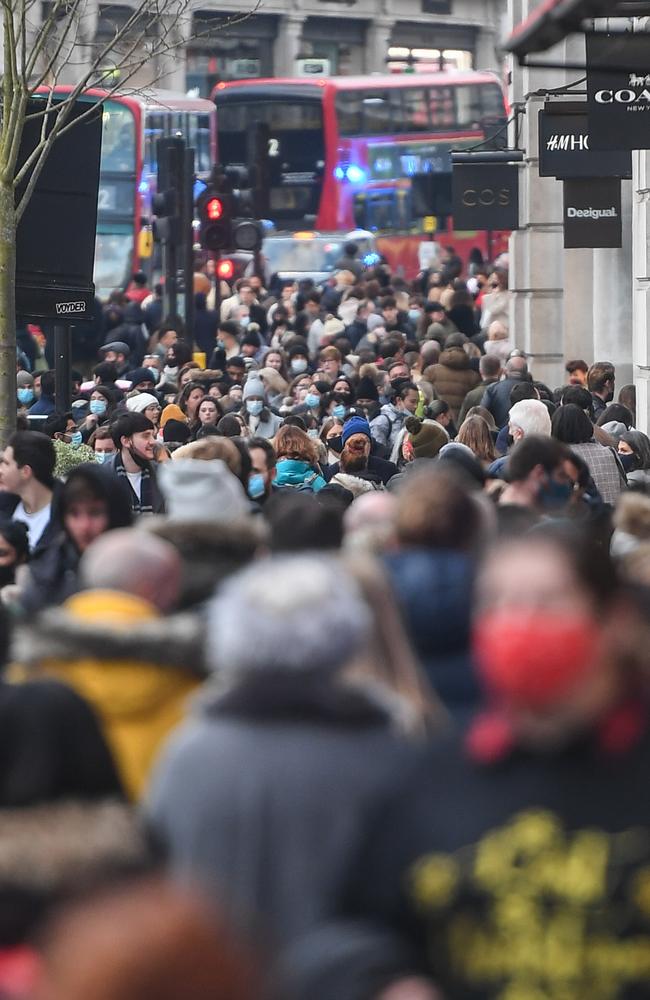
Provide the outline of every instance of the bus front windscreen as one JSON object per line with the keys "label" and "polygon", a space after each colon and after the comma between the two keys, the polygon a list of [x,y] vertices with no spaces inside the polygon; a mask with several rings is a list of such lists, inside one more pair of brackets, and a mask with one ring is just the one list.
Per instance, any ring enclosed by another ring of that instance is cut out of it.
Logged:
{"label": "bus front windscreen", "polygon": [[135,202],[137,177],[136,122],[131,107],[116,101],[107,101],[103,107],[102,143],[98,197],[98,225],[95,250],[94,279],[98,295],[103,298],[116,288],[123,287],[131,270],[136,226]]}
{"label": "bus front windscreen", "polygon": [[225,91],[217,99],[217,118],[219,159],[226,167],[249,166],[249,142],[259,122],[264,129],[265,139],[268,144],[269,188],[269,209],[273,221],[304,223],[315,217],[318,211],[325,160],[322,105],[320,99],[301,97],[226,96]]}

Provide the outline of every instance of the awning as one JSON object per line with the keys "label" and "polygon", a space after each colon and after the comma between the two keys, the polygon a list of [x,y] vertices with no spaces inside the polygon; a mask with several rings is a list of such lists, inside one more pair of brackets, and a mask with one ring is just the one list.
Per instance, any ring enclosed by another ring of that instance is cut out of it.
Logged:
{"label": "awning", "polygon": [[520,61],[530,53],[544,51],[564,39],[568,34],[584,30],[586,21],[600,17],[637,17],[650,15],[650,0],[544,0],[513,32],[504,45],[505,50],[513,53]]}

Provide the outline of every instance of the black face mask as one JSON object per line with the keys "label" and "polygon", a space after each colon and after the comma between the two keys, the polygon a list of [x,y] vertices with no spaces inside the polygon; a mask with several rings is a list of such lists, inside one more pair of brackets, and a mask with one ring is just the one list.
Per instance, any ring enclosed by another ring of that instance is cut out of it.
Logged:
{"label": "black face mask", "polygon": [[0,588],[13,584],[15,581],[15,573],[16,567],[13,565],[2,565],[0,568]]}
{"label": "black face mask", "polygon": [[342,440],[340,435],[329,438],[327,441],[327,448],[337,454],[340,454],[342,450]]}
{"label": "black face mask", "polygon": [[351,398],[351,394],[348,392],[335,392],[333,395],[334,400],[339,403],[348,404]]}
{"label": "black face mask", "polygon": [[508,434],[506,440],[508,449],[510,449],[514,444],[515,443],[512,434]]}
{"label": "black face mask", "polygon": [[127,450],[135,463],[142,469],[146,469],[149,465],[149,461],[138,454],[133,447],[129,446]]}
{"label": "black face mask", "polygon": [[622,465],[625,472],[629,473],[636,470],[638,468],[639,464],[637,457],[633,454],[624,454],[619,452],[618,457]]}

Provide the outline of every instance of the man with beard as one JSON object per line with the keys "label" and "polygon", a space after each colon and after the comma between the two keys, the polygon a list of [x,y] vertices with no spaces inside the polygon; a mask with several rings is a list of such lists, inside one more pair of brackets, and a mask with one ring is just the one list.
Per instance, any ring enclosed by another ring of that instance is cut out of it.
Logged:
{"label": "man with beard", "polygon": [[397,466],[393,463],[377,457],[371,454],[371,437],[370,426],[367,420],[359,416],[353,416],[345,422],[341,436],[342,449],[339,462],[329,466],[325,471],[325,478],[329,481],[340,472],[348,475],[363,476],[380,481],[383,485],[387,485],[390,480],[398,471]]}
{"label": "man with beard", "polygon": [[154,442],[155,438],[155,428],[151,421],[141,413],[129,412],[119,417],[111,426],[111,434],[117,451],[113,460],[106,466],[123,484],[130,494],[133,515],[164,513],[164,500],[157,484]]}

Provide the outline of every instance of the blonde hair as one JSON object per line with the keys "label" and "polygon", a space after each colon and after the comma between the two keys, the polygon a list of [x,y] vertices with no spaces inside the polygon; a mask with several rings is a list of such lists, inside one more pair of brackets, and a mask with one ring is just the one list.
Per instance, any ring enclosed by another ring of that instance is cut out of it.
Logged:
{"label": "blonde hair", "polygon": [[456,441],[470,448],[476,457],[482,462],[492,462],[497,458],[493,440],[486,420],[481,415],[473,415],[466,418],[459,430]]}

